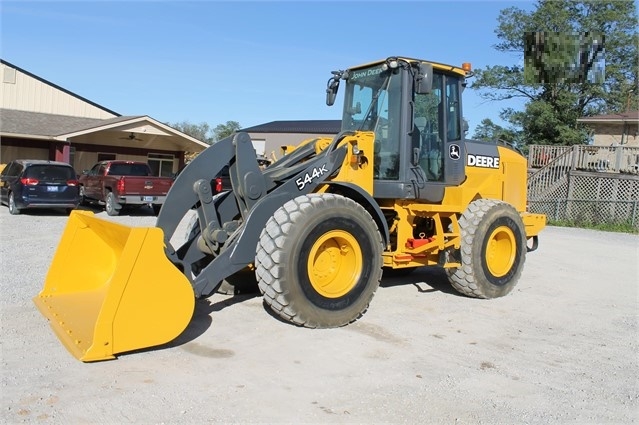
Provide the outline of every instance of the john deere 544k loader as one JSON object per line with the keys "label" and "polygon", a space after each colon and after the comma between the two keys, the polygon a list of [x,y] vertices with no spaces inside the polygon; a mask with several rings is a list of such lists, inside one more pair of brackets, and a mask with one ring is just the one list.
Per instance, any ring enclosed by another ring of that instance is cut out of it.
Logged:
{"label": "john deere 544k loader", "polygon": [[[188,325],[194,310],[194,299],[211,297],[223,280],[252,271],[265,301],[278,316],[297,325],[314,328],[339,327],[357,320],[366,310],[381,280],[383,268],[409,271],[420,266],[443,266],[454,288],[470,297],[489,298],[504,296],[513,289],[522,271],[526,253],[537,248],[537,235],[545,225],[545,216],[526,213],[527,161],[520,153],[503,144],[464,140],[461,95],[470,69],[397,56],[332,73],[327,89],[327,105],[333,105],[341,82],[345,85],[342,130],[336,137],[307,139],[265,169],[259,167],[250,137],[243,132],[217,142],[199,155],[178,175],[153,228],[131,228],[96,218],[90,212],[76,211],[71,214],[41,292],[34,300],[68,350],[83,362],[110,359],[116,354],[166,343],[179,335]],[[184,245],[175,247],[169,242],[188,211],[196,210],[198,220]],[[222,189],[215,178],[228,165],[232,190]]]}

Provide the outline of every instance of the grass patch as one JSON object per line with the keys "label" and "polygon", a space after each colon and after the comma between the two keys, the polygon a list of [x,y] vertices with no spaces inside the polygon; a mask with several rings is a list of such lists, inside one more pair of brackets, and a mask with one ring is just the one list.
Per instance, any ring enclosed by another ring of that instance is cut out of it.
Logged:
{"label": "grass patch", "polygon": [[621,233],[639,234],[639,228],[636,227],[629,223],[605,223],[595,224],[587,222],[583,222],[562,220],[548,220],[548,225],[562,227],[567,227],[591,229],[596,230]]}

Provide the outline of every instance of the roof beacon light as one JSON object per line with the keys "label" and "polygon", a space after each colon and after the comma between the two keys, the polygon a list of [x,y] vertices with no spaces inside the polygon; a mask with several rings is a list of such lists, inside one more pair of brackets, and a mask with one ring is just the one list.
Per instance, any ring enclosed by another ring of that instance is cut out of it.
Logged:
{"label": "roof beacon light", "polygon": [[467,72],[471,72],[472,68],[471,63],[466,62],[462,64],[462,69]]}

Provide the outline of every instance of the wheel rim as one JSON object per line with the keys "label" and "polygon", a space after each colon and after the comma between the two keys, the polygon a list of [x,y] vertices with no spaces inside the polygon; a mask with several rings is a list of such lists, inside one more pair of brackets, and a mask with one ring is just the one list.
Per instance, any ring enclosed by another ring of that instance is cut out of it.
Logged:
{"label": "wheel rim", "polygon": [[106,208],[107,212],[111,212],[113,209],[113,201],[111,196],[109,195],[108,196],[107,194],[105,210]]}
{"label": "wheel rim", "polygon": [[356,284],[360,277],[363,264],[363,258],[360,245],[352,235],[344,231],[336,230],[326,233],[313,244],[307,262],[310,283],[319,294],[328,298],[338,298],[349,292]]}
{"label": "wheel rim", "polygon": [[514,233],[509,227],[501,226],[493,230],[488,239],[486,250],[486,263],[489,270],[494,277],[501,277],[505,275],[511,270],[516,258],[516,251],[517,247],[516,240]]}
{"label": "wheel rim", "polygon": [[12,192],[9,196],[9,209],[10,211],[14,211],[16,207],[15,206],[15,202],[13,193]]}

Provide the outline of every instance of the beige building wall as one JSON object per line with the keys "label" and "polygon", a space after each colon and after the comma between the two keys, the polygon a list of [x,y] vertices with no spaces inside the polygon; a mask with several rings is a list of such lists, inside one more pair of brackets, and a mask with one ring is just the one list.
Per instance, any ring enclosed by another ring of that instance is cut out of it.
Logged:
{"label": "beige building wall", "polygon": [[0,148],[0,162],[5,164],[10,161],[6,159],[20,158],[37,159],[47,160],[49,156],[49,150],[45,149],[11,146],[4,146],[3,144]]}
{"label": "beige building wall", "polygon": [[594,136],[593,144],[599,146],[621,145],[631,147],[639,147],[639,126],[635,124],[626,124],[625,133],[624,135],[624,126],[619,124],[611,124],[599,123],[597,124],[589,124],[589,126],[593,128],[595,133]]}
{"label": "beige building wall", "polygon": [[303,141],[309,139],[325,137],[331,138],[335,135],[317,134],[298,134],[276,133],[248,133],[253,141],[265,141],[264,155],[271,160],[274,153],[277,159],[282,156],[281,146],[290,145],[297,146]]}
{"label": "beige building wall", "polygon": [[0,108],[26,111],[80,117],[106,119],[118,116],[108,112],[86,101],[67,93],[61,89],[45,83],[33,77],[3,63],[0,69],[2,80],[0,87]]}

